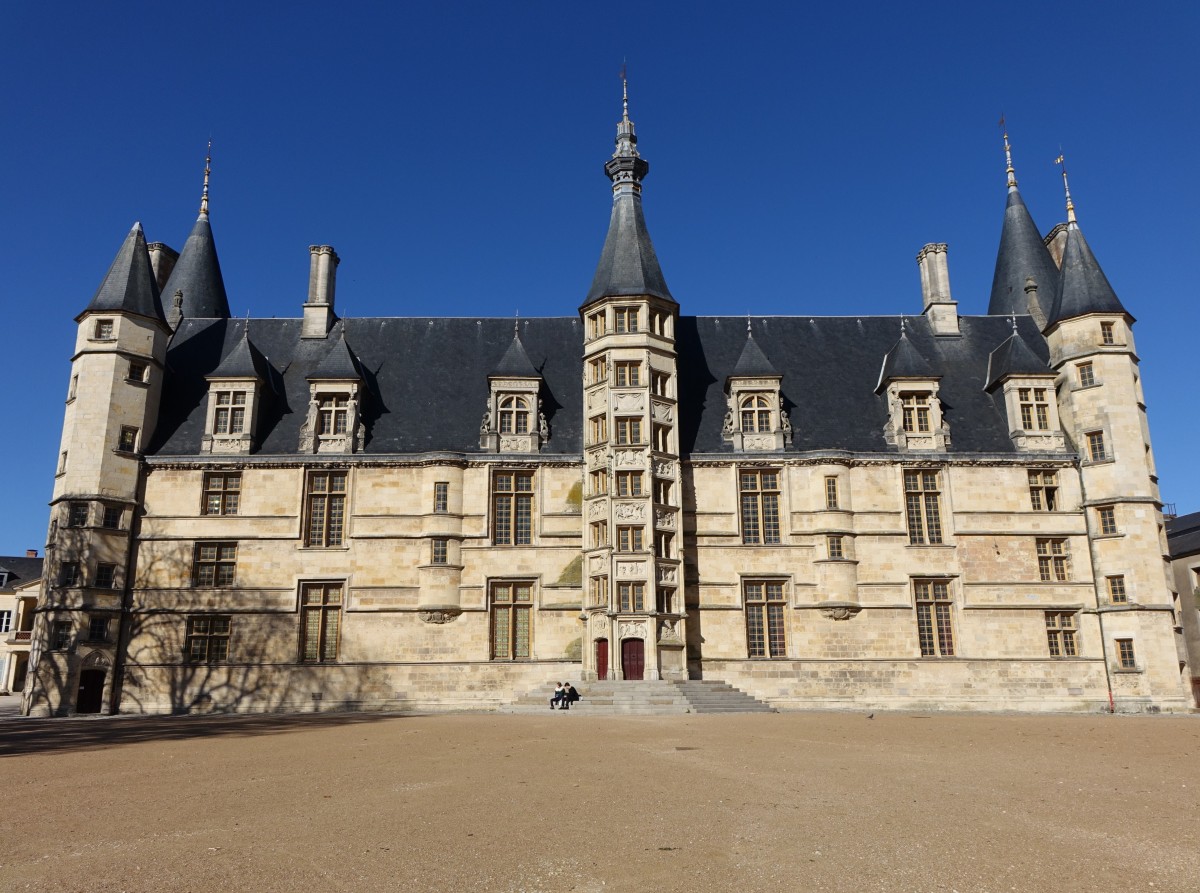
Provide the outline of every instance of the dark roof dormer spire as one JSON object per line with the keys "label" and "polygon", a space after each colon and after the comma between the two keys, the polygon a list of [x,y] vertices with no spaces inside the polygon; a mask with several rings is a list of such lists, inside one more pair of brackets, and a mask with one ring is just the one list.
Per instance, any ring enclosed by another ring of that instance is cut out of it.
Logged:
{"label": "dark roof dormer spire", "polygon": [[189,319],[219,318],[226,319],[230,317],[229,305],[209,220],[209,179],[211,171],[211,140],[207,151],[199,216],[162,291],[163,295],[172,296],[178,290],[183,292],[182,316]]}
{"label": "dark roof dormer spire", "polygon": [[674,302],[665,281],[645,224],[641,203],[642,181],[649,171],[649,163],[639,155],[635,125],[629,117],[627,82],[622,69],[623,95],[623,113],[617,127],[614,154],[605,164],[605,171],[613,185],[613,205],[609,228],[592,284],[584,303],[584,307],[601,298],[615,296],[652,296]]}
{"label": "dark roof dormer spire", "polygon": [[731,378],[748,377],[781,377],[780,373],[768,359],[754,338],[748,317],[746,342],[730,376]]}
{"label": "dark roof dormer spire", "polygon": [[490,377],[505,378],[542,378],[530,358],[521,341],[517,323],[514,327],[513,339],[508,348],[492,372]]}

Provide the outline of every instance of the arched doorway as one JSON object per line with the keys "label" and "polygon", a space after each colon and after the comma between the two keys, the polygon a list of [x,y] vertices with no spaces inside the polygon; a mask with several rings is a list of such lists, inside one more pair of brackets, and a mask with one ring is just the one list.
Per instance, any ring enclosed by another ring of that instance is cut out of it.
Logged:
{"label": "arched doorway", "polygon": [[76,712],[80,714],[96,714],[101,712],[106,671],[102,669],[85,669],[81,671],[78,691],[76,699]]}
{"label": "arched doorway", "polygon": [[621,642],[622,648],[621,654],[622,662],[622,677],[626,680],[642,680],[644,675],[644,643],[642,639],[626,639]]}
{"label": "arched doorway", "polygon": [[608,676],[609,648],[609,641],[605,638],[595,640],[595,667],[597,680],[607,680]]}

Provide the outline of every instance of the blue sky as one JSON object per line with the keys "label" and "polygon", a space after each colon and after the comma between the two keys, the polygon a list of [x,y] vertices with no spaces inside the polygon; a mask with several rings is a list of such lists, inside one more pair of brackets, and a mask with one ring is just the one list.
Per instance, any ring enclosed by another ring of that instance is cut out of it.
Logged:
{"label": "blue sky", "polygon": [[1022,193],[1043,232],[1064,218],[1061,181],[1053,160],[1063,147],[1082,228],[1116,290],[1133,315],[1164,500],[1200,511],[1200,471],[1190,457],[1198,437],[1192,351],[1200,325],[1195,270],[1200,235],[1195,97],[1200,4],[1156,3],[1135,12],[1129,3],[894,4],[266,3],[212,4],[13,4],[6,9],[0,235],[11,254],[4,280],[11,422],[0,446],[9,481],[0,518],[0,555],[43,547],[76,315],[88,303],[132,222],[141,220],[149,238],[180,248],[197,214],[205,142],[213,138],[212,221],[233,313],[298,317],[307,282],[308,244],[331,243],[339,251],[338,310],[345,315],[570,315],[586,292],[606,230],[611,192],[602,171],[619,113],[621,62],[628,59],[632,114],[651,172],[644,188],[647,220],[668,281],[685,314],[896,314],[922,308],[914,254],[928,241],[948,242],[952,292],[964,313],[985,313],[1005,199],[999,116],[1006,114]]}

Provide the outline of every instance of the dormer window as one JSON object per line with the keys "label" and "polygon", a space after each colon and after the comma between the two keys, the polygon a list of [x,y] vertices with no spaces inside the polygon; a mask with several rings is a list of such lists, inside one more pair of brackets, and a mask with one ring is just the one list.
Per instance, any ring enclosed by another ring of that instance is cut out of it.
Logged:
{"label": "dormer window", "polygon": [[924,381],[894,381],[888,384],[885,393],[889,410],[889,417],[884,432],[887,442],[904,451],[943,451],[948,449],[950,441],[949,430],[942,413],[942,406],[939,396],[939,381],[934,378]]}
{"label": "dormer window", "polygon": [[255,383],[245,381],[233,383],[214,382],[210,386],[206,433],[202,440],[201,449],[205,452],[231,454],[250,452],[255,407],[257,402],[257,387]]}
{"label": "dormer window", "polygon": [[930,415],[930,393],[903,392],[900,394],[903,417],[902,422],[903,430],[907,433],[927,433],[931,430]]}
{"label": "dormer window", "polygon": [[242,434],[245,426],[245,414],[246,394],[242,391],[219,391],[215,393],[214,434]]}
{"label": "dormer window", "polygon": [[499,420],[499,433],[504,434],[514,434],[525,435],[529,433],[530,411],[529,400],[524,397],[513,396],[500,399]]}
{"label": "dormer window", "polygon": [[[549,425],[543,411],[541,393],[542,376],[525,351],[519,335],[514,332],[513,341],[488,378],[489,394],[480,429],[479,448],[490,452],[507,453],[537,453],[550,437]],[[587,372],[592,383],[603,379],[606,371],[603,358],[594,359]]]}
{"label": "dormer window", "polygon": [[1049,406],[1047,398],[1048,388],[1018,388],[1018,394],[1021,422],[1022,428],[1027,431],[1037,430],[1042,431],[1049,430]]}
{"label": "dormer window", "polygon": [[351,453],[362,448],[366,427],[360,422],[359,393],[359,383],[355,381],[323,382],[312,381],[310,385],[309,417],[301,431],[301,450],[305,452],[324,453]]}
{"label": "dormer window", "polygon": [[318,414],[318,436],[344,435],[348,432],[349,418],[349,396],[341,394],[317,394]]}
{"label": "dormer window", "polygon": [[770,404],[766,397],[759,395],[752,395],[742,400],[740,409],[741,429],[743,433],[752,433],[757,432],[766,433],[772,431]]}

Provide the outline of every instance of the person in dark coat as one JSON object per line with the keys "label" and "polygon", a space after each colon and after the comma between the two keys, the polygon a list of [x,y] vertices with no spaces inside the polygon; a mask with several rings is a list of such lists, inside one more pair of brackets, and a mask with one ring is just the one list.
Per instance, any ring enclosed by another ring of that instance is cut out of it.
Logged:
{"label": "person in dark coat", "polygon": [[580,700],[580,696],[570,683],[566,683],[563,696],[563,706],[559,709],[569,709],[572,704]]}

